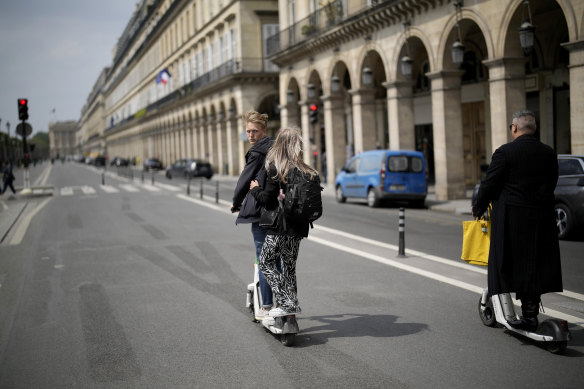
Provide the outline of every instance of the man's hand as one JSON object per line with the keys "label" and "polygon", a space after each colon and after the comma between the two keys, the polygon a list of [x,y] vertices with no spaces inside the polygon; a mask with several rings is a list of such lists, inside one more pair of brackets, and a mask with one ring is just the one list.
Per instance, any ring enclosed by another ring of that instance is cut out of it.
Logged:
{"label": "man's hand", "polygon": [[259,186],[259,182],[256,180],[252,180],[250,183],[250,190],[254,188]]}
{"label": "man's hand", "polygon": [[234,205],[233,204],[230,210],[231,210],[231,213],[235,213],[240,211],[240,207],[237,207]]}

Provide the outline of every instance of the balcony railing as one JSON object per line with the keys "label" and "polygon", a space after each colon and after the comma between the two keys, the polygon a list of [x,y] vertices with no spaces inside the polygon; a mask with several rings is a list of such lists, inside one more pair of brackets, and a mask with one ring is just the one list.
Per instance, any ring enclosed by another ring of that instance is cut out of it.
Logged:
{"label": "balcony railing", "polygon": [[267,54],[270,56],[279,51],[287,48],[293,45],[311,37],[336,25],[345,18],[343,10],[343,0],[336,0],[329,3],[307,17],[295,23],[291,26],[268,38],[267,43]]}
{"label": "balcony railing", "polygon": [[221,65],[187,83],[154,102],[136,112],[135,114],[123,119],[105,130],[105,133],[112,131],[119,126],[145,115],[147,113],[160,108],[189,95],[196,93],[201,89],[215,82],[219,81],[235,74],[252,73],[271,73],[277,76],[278,72],[277,68],[271,67],[266,67],[265,58],[240,58],[227,61]]}

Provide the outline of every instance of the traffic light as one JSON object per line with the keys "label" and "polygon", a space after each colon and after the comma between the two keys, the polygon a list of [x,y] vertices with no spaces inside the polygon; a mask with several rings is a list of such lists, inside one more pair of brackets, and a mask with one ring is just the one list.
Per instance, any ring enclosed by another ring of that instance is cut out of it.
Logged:
{"label": "traffic light", "polygon": [[24,121],[28,119],[29,118],[28,111],[28,100],[23,98],[19,98],[18,101],[18,106],[19,120],[23,120]]}
{"label": "traffic light", "polygon": [[317,123],[319,120],[318,106],[315,104],[311,104],[309,107],[309,113],[310,123],[313,124]]}

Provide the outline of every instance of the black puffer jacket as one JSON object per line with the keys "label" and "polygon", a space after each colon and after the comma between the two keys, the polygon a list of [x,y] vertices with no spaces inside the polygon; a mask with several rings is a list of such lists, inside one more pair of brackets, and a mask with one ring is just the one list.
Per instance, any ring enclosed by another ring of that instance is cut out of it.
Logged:
{"label": "black puffer jacket", "polygon": [[[276,170],[275,165],[271,164],[268,171],[265,186],[254,187],[250,192],[259,204],[265,205],[266,209],[270,210],[278,207],[278,196],[281,188],[285,193],[286,185],[280,182],[276,177]],[[304,237],[308,237],[309,227],[309,222],[301,222],[287,219],[285,224],[282,219],[284,217],[281,213],[277,229],[267,229],[267,235],[284,235]],[[292,173],[295,168],[292,168],[288,173],[285,181],[289,182]]]}
{"label": "black puffer jacket", "polygon": [[250,223],[259,222],[261,206],[257,204],[253,196],[250,195],[249,187],[252,180],[258,180],[261,186],[265,185],[266,175],[266,171],[264,167],[265,158],[269,150],[273,144],[273,140],[268,137],[264,137],[251,147],[245,155],[246,164],[239,178],[235,189],[232,203],[236,208],[240,208],[238,216],[236,220],[236,224],[243,223]]}

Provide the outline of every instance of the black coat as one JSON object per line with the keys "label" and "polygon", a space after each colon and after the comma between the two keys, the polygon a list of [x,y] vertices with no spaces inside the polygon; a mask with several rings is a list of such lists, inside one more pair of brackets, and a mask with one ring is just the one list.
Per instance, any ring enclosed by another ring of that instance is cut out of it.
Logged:
{"label": "black coat", "polygon": [[[254,196],[258,203],[264,205],[269,210],[277,208],[279,204],[278,201],[278,197],[281,188],[286,193],[286,184],[279,181],[276,177],[276,168],[272,163],[268,172],[265,187],[256,187],[251,190],[251,194]],[[283,221],[284,215],[280,213],[276,229],[266,229],[267,235],[284,235],[304,237],[308,237],[309,227],[309,223],[292,220]],[[289,182],[294,168],[289,171],[285,181]]]}
{"label": "black coat", "polygon": [[511,292],[517,292],[517,299],[526,294],[540,294],[563,291],[559,246],[555,219],[554,200],[554,191],[558,177],[558,166],[556,153],[549,147],[530,135],[522,135],[511,142],[502,146],[495,151],[485,177],[476,196],[476,203],[473,207],[473,214],[477,215],[486,209],[489,203],[493,202],[491,237],[488,268],[488,287],[489,295]]}
{"label": "black coat", "polygon": [[273,144],[273,140],[267,136],[261,139],[249,149],[245,156],[246,163],[236,185],[232,204],[237,208],[241,208],[235,223],[250,223],[259,222],[261,206],[257,204],[255,199],[249,194],[249,188],[251,180],[258,180],[261,186],[265,185],[266,175],[266,171],[264,167],[265,158],[269,150]]}

